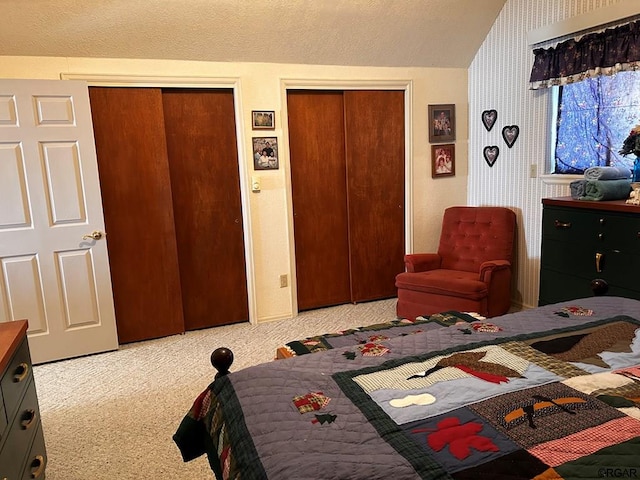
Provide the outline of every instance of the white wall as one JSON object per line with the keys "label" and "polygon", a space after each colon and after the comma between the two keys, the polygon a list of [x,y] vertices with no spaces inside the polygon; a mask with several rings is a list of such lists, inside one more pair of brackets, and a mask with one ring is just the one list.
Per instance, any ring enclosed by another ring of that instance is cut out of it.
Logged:
{"label": "white wall", "polygon": [[[408,156],[411,176],[408,182],[411,235],[408,243],[417,251],[434,250],[437,246],[443,209],[448,206],[466,204],[467,186],[468,93],[467,71],[462,69],[339,67],[280,64],[226,63],[117,59],[13,57],[0,57],[0,78],[58,79],[64,74],[164,77],[203,77],[236,81],[241,118],[239,135],[244,147],[239,153],[243,176],[244,208],[249,217],[251,278],[254,294],[250,300],[253,321],[263,321],[291,316],[294,312],[295,294],[293,287],[279,288],[279,276],[286,273],[291,277],[296,273],[292,253],[289,173],[285,118],[282,114],[286,107],[283,84],[287,82],[333,86],[404,83],[408,85],[410,113]],[[432,180],[427,127],[427,105],[440,103],[457,105],[456,176]],[[274,171],[260,171],[262,192],[250,193],[250,179],[253,169],[251,154],[251,136],[278,136],[281,169]],[[276,131],[251,131],[251,110],[276,110]]]}
{"label": "white wall", "polygon": [[[506,205],[518,212],[517,277],[515,301],[526,307],[537,306],[540,259],[542,198],[570,195],[568,184],[554,184],[540,178],[548,164],[550,136],[550,90],[531,91],[527,87],[533,59],[532,47],[527,44],[527,33],[531,30],[616,4],[621,0],[508,0],[469,69],[469,172],[468,201],[470,205]],[[517,125],[520,129],[520,136],[512,148],[508,149],[501,136],[501,129],[507,125]],[[481,121],[482,111],[492,109],[498,110],[498,120],[491,131],[487,132]],[[491,169],[483,158],[483,147],[493,145],[500,146],[500,155]],[[530,176],[532,167],[538,171],[535,179]]]}

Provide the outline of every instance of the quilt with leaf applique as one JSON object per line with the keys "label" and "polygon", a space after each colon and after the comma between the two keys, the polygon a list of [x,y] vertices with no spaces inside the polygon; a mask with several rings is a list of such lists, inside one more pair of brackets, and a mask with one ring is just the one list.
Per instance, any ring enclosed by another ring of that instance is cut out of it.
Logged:
{"label": "quilt with leaf applique", "polygon": [[218,379],[197,400],[174,437],[186,460],[206,452],[218,479],[238,478],[307,479],[468,479],[485,478],[534,479],[640,478],[640,302],[613,297],[600,297],[543,307],[487,320],[443,322],[429,331],[375,341],[367,348],[357,344],[247,368]]}

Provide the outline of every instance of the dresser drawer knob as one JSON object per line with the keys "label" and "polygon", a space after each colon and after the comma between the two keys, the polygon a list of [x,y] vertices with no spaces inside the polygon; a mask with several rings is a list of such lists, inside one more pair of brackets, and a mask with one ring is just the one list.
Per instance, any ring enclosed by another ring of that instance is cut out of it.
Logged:
{"label": "dresser drawer knob", "polygon": [[20,424],[22,429],[25,430],[29,429],[29,428],[35,424],[36,416],[36,411],[33,409],[29,409],[24,411],[22,415]]}
{"label": "dresser drawer knob", "polygon": [[592,279],[590,286],[592,291],[595,296],[602,296],[606,294],[608,290],[608,284],[604,279],[600,279],[598,278],[593,280]]}
{"label": "dresser drawer knob", "polygon": [[13,381],[14,383],[18,383],[24,380],[27,376],[29,372],[29,366],[28,364],[23,362],[19,364],[14,373],[13,377]]}
{"label": "dresser drawer knob", "polygon": [[35,479],[40,477],[44,472],[46,462],[42,455],[38,455],[34,457],[34,458],[30,466],[31,471],[30,478]]}
{"label": "dresser drawer knob", "polygon": [[566,229],[571,228],[571,223],[569,222],[562,222],[558,220],[555,220],[554,223],[555,228],[562,229]]}
{"label": "dresser drawer knob", "polygon": [[600,218],[599,221],[600,225],[604,225],[606,223],[606,219],[604,218]]}

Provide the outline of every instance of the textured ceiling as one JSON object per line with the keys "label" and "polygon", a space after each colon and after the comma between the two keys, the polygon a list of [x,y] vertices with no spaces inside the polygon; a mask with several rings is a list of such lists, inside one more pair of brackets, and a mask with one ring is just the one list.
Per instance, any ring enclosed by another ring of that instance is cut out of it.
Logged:
{"label": "textured ceiling", "polygon": [[445,67],[468,67],[506,0],[152,0],[0,0],[0,55],[172,59],[230,62],[260,62],[331,65]]}

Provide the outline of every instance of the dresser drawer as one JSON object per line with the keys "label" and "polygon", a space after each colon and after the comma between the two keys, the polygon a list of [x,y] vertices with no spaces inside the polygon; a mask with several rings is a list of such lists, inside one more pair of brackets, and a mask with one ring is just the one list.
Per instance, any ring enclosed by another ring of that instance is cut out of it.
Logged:
{"label": "dresser drawer", "polygon": [[8,419],[12,418],[27,387],[33,377],[30,356],[27,342],[25,337],[9,364],[7,369],[2,378],[0,387],[2,391],[6,413]]}
{"label": "dresser drawer", "polygon": [[[594,296],[591,286],[592,279],[584,277],[579,277],[569,274],[543,268],[542,267],[540,277],[539,306],[570,300],[590,297]],[[619,285],[611,284],[605,276],[604,279],[610,285],[605,295],[610,296],[617,296],[636,299],[640,300],[640,291],[634,291]]]}
{"label": "dresser drawer", "polygon": [[27,462],[24,468],[22,480],[45,479],[45,471],[47,460],[44,438],[41,425],[39,425],[29,454],[27,457]]}
{"label": "dresser drawer", "polygon": [[543,242],[543,249],[541,257],[541,266],[548,269],[560,271],[573,275],[591,279],[607,277],[610,282],[640,290],[640,283],[634,281],[634,274],[640,267],[640,253],[633,254],[620,250],[607,248],[603,246],[592,246],[578,242],[570,245],[553,239],[545,238]]}
{"label": "dresser drawer", "polygon": [[40,417],[35,387],[33,381],[29,381],[26,392],[18,411],[8,431],[6,441],[0,453],[0,478],[15,479],[21,478],[23,467],[26,461],[25,452],[29,452],[35,435],[40,425]]}
{"label": "dresser drawer", "polygon": [[545,208],[543,212],[543,222],[542,227],[543,237],[550,238],[560,241],[569,242],[581,241],[591,243],[597,240],[600,232],[600,225],[593,214],[583,211],[571,209],[559,208]]}
{"label": "dresser drawer", "polygon": [[552,270],[565,273],[572,276],[583,278],[589,282],[596,278],[603,278],[611,285],[623,286],[628,289],[640,291],[640,283],[634,281],[634,272],[640,271],[640,255],[604,248],[597,248],[579,243],[568,246],[563,242],[547,238],[543,240],[544,247],[541,260],[541,267],[547,270]]}
{"label": "dresser drawer", "polygon": [[585,244],[600,248],[607,248],[631,252],[637,252],[640,247],[640,219],[638,215],[622,213],[612,213],[604,211],[595,211],[547,207],[543,213],[543,237],[576,244]]}

